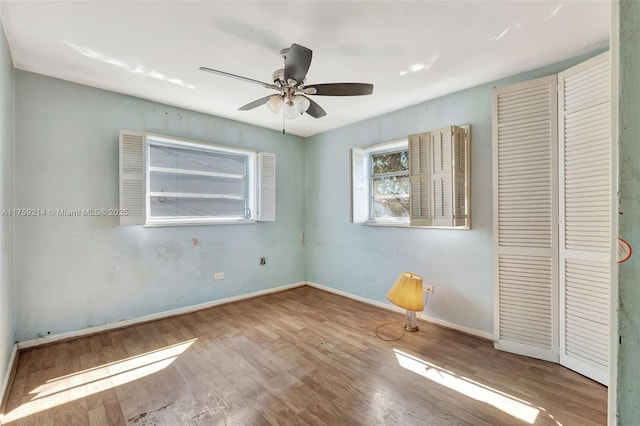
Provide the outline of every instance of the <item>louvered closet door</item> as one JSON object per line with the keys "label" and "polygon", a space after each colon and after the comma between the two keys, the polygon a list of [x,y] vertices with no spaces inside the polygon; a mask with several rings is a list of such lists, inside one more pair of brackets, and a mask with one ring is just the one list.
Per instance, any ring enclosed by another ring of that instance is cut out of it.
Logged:
{"label": "louvered closet door", "polygon": [[557,362],[558,329],[557,324],[557,229],[554,225],[554,219],[557,215],[557,78],[555,75],[493,90],[493,169],[495,306],[497,310],[495,317],[496,348],[538,358]]}
{"label": "louvered closet door", "polygon": [[610,310],[610,289],[612,240],[610,231],[611,201],[610,85],[610,70],[608,52],[559,74],[559,80],[560,204],[560,363],[606,385],[608,377]]}

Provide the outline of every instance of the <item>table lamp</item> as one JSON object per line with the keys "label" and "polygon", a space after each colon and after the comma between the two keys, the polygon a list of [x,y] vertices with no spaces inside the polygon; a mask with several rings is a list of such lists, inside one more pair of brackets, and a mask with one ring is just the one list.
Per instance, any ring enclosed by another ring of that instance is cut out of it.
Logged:
{"label": "table lamp", "polygon": [[423,282],[421,277],[415,274],[403,271],[397,279],[387,295],[387,299],[396,305],[407,310],[406,315],[406,319],[405,330],[412,332],[418,331],[416,312],[424,310]]}

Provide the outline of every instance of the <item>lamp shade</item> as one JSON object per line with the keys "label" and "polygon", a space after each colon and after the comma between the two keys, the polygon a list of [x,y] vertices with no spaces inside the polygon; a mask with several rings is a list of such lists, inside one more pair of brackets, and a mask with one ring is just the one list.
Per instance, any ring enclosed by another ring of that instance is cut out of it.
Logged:
{"label": "lamp shade", "polygon": [[303,96],[297,95],[296,95],[293,100],[296,111],[301,115],[303,114],[309,109],[310,105],[310,100]]}
{"label": "lamp shade", "polygon": [[267,102],[267,106],[272,112],[277,113],[282,109],[283,103],[283,99],[281,95],[272,95]]}
{"label": "lamp shade", "polygon": [[423,282],[421,276],[407,272],[402,272],[387,295],[387,299],[396,305],[410,311],[421,311],[424,309]]}
{"label": "lamp shade", "polygon": [[284,105],[284,114],[287,119],[295,119],[299,117],[301,115],[298,111],[295,104],[294,103],[293,99],[286,99]]}

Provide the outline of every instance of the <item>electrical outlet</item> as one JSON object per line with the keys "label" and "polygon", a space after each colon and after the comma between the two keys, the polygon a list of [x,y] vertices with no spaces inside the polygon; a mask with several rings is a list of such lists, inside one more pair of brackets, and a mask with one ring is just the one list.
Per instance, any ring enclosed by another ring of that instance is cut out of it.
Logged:
{"label": "electrical outlet", "polygon": [[432,285],[428,285],[424,286],[424,292],[429,294],[433,294],[434,293],[434,289]]}
{"label": "electrical outlet", "polygon": [[218,272],[214,274],[214,280],[220,280],[224,279],[224,273],[222,272]]}

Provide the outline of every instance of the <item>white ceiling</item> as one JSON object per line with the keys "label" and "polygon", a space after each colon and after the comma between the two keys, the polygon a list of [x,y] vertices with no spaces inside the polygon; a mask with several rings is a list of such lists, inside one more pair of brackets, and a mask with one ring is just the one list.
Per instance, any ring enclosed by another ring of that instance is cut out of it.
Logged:
{"label": "white ceiling", "polygon": [[291,1],[282,2],[253,1],[0,1],[1,17],[16,68],[34,72],[274,129],[281,129],[282,119],[263,106],[247,112],[237,111],[240,106],[274,92],[256,85],[199,71],[201,65],[268,82],[274,70],[283,66],[279,51],[295,42],[313,50],[313,60],[307,78],[307,83],[356,82],[374,83],[374,95],[358,97],[313,97],[328,112],[326,117],[315,119],[307,115],[287,122],[287,132],[303,136],[309,136],[463,89],[608,46],[610,7],[609,1],[394,1],[363,2]]}

